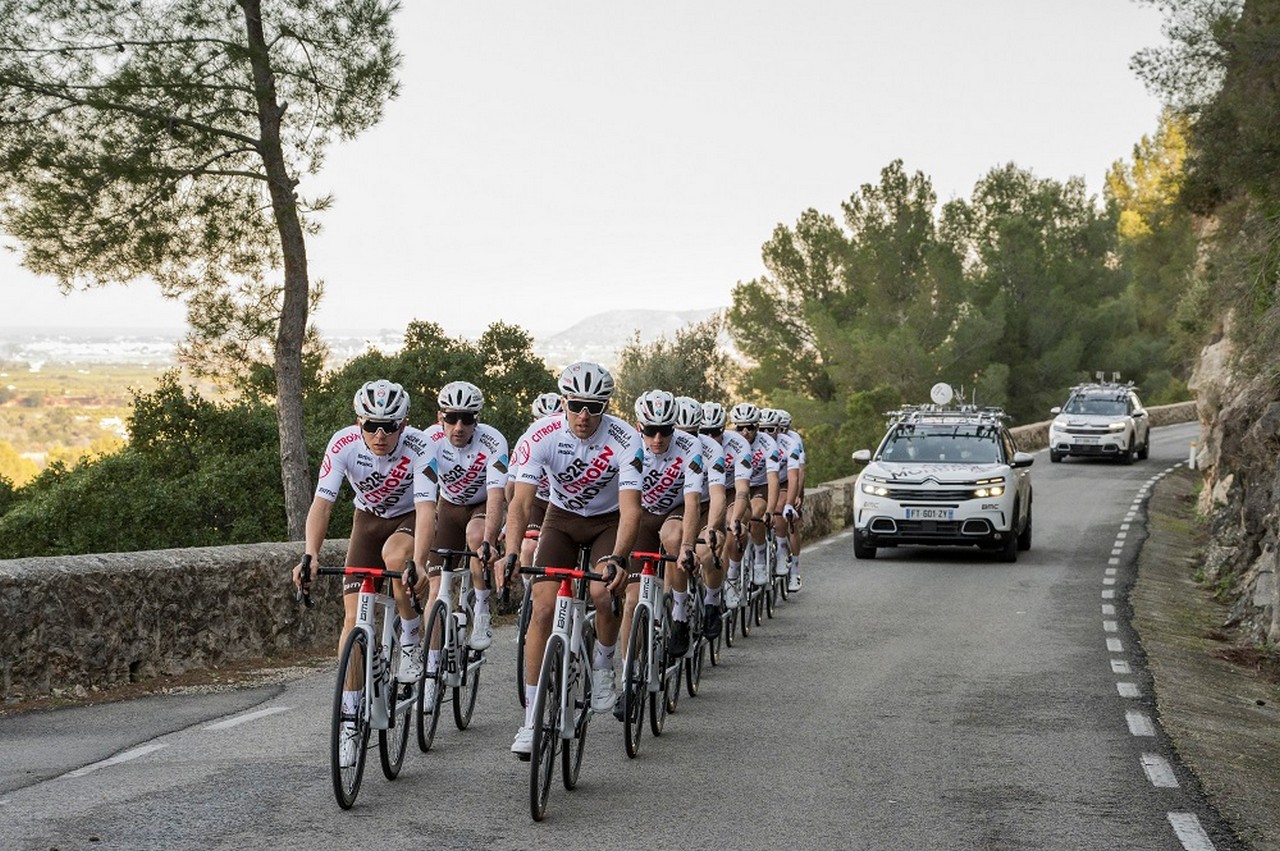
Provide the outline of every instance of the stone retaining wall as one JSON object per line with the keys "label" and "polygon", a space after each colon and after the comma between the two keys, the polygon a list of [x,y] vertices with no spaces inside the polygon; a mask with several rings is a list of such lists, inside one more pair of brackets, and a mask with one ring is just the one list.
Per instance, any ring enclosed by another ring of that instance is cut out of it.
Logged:
{"label": "stone retaining wall", "polygon": [[[343,610],[335,577],[317,579],[314,608],[307,610],[295,601],[289,572],[301,552],[298,543],[264,544],[0,561],[0,700],[9,703],[33,697],[67,694],[191,670],[335,644]],[[804,540],[816,540],[852,523],[854,476],[808,488],[801,527]],[[1153,426],[1196,419],[1194,402],[1151,409]],[[1019,446],[1030,451],[1045,446],[1047,422],[1014,429]],[[331,540],[321,552],[322,564],[337,565],[345,556],[346,540]]]}

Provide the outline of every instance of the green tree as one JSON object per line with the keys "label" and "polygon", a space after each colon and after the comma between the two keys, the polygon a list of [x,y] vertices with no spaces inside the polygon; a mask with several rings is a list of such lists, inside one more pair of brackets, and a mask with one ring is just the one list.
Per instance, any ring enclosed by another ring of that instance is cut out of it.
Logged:
{"label": "green tree", "polygon": [[171,297],[194,296],[193,335],[212,341],[221,329],[202,324],[201,304],[222,294],[245,293],[249,319],[273,318],[249,333],[274,336],[272,360],[283,488],[290,538],[301,539],[310,496],[303,414],[303,351],[311,293],[304,238],[316,228],[310,214],[328,206],[330,198],[299,196],[302,176],[317,172],[329,141],[353,136],[378,121],[385,101],[396,94],[396,55],[391,22],[396,0],[298,0],[268,4],[255,0],[212,4],[198,0],[136,0],[130,3],[72,0],[0,0],[0,221],[24,248],[23,264],[35,272],[54,276],[65,289],[152,278]]}
{"label": "green tree", "polygon": [[626,419],[631,419],[634,401],[642,393],[651,389],[663,389],[678,395],[690,396],[700,401],[728,399],[732,362],[721,341],[724,325],[724,316],[717,314],[701,322],[691,324],[677,331],[674,339],[660,338],[649,343],[642,343],[637,332],[621,351],[616,376],[615,413]]}
{"label": "green tree", "polygon": [[22,457],[11,443],[0,439],[0,477],[7,479],[10,484],[20,487],[34,478],[39,472],[39,466],[32,460]]}

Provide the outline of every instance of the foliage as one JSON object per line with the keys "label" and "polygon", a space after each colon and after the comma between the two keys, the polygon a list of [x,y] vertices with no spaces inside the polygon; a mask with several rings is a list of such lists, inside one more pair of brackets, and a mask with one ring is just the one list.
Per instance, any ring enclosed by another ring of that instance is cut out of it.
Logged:
{"label": "foliage", "polygon": [[129,427],[134,439],[126,448],[72,468],[56,461],[27,486],[15,492],[0,520],[0,558],[213,545],[278,539],[284,526],[284,508],[279,489],[279,462],[272,409],[259,403],[241,402],[218,404],[181,389],[172,373],[152,393],[137,393]]}
{"label": "foliage", "polygon": [[127,4],[65,0],[0,0],[0,199],[0,225],[20,242],[26,267],[56,277],[65,289],[152,278],[167,297],[188,297],[192,358],[208,357],[207,374],[232,374],[240,384],[255,385],[254,365],[270,345],[284,488],[292,537],[300,537],[307,504],[306,462],[303,456],[302,360],[311,290],[304,238],[317,227],[308,214],[328,207],[330,198],[298,195],[303,175],[318,173],[326,146],[334,139],[349,138],[378,122],[386,100],[395,95],[398,62],[391,25],[395,0],[300,0],[264,5],[258,0],[211,4],[197,0],[137,0]]}
{"label": "foliage", "polygon": [[617,372],[614,411],[620,416],[630,420],[634,400],[649,389],[664,389],[676,395],[690,396],[700,401],[717,400],[723,403],[728,400],[732,363],[721,342],[725,319],[718,314],[705,320],[679,329],[673,341],[664,337],[647,344],[641,342],[638,331],[620,352]]}
{"label": "foliage", "polygon": [[[323,379],[314,410],[312,433],[322,440],[353,421],[352,399],[363,382],[383,377],[403,385],[411,396],[410,423],[422,429],[436,423],[438,391],[451,380],[467,380],[477,385],[485,395],[485,408],[480,417],[513,441],[531,421],[531,405],[538,394],[555,390],[555,380],[541,359],[532,352],[532,337],[521,327],[495,321],[475,342],[446,336],[439,324],[414,320],[406,329],[404,347],[394,356],[375,351],[356,357]],[[312,445],[317,453],[321,445]]]}
{"label": "foliage", "polygon": [[34,478],[39,472],[39,466],[33,461],[21,456],[11,443],[0,439],[0,475],[9,483],[10,487],[15,485],[20,487]]}

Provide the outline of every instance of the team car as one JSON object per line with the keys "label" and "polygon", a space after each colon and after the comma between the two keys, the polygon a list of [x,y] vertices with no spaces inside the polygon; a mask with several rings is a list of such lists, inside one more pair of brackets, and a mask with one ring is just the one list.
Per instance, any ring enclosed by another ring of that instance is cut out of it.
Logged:
{"label": "team car", "polygon": [[878,548],[899,546],[940,545],[974,546],[998,552],[1003,561],[1016,562],[1019,552],[1032,548],[1032,455],[1018,450],[1004,422],[1007,417],[1001,409],[968,405],[953,406],[935,405],[908,406],[889,414],[888,430],[875,452],[864,449],[853,453],[854,462],[865,466],[855,482],[853,544],[855,559],[873,559]]}
{"label": "team car", "polygon": [[1072,387],[1066,405],[1050,409],[1055,416],[1049,427],[1049,461],[1056,463],[1069,456],[1108,457],[1129,464],[1148,457],[1150,446],[1150,418],[1137,397],[1137,388],[1131,383],[1121,384],[1113,373],[1113,381],[1082,384]]}

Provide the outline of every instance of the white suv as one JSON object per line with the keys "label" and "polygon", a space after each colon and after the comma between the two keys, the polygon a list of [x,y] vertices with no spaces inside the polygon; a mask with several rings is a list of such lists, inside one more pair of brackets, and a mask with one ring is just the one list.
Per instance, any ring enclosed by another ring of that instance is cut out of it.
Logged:
{"label": "white suv", "polygon": [[1140,402],[1133,384],[1091,383],[1074,386],[1066,405],[1050,409],[1056,416],[1050,425],[1048,442],[1050,461],[1056,463],[1069,455],[1115,458],[1126,464],[1148,458],[1150,446],[1150,418]]}
{"label": "white suv", "polygon": [[1016,562],[1019,551],[1030,550],[1032,535],[1032,483],[1029,475],[1034,456],[1017,450],[999,409],[964,406],[951,409],[935,405],[908,407],[892,413],[888,430],[874,454],[864,449],[853,453],[854,462],[867,465],[855,482],[853,539],[855,559],[873,559],[877,548],[904,545],[969,545],[998,551],[1003,561]]}

